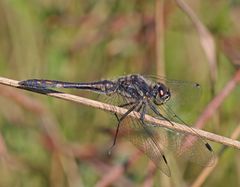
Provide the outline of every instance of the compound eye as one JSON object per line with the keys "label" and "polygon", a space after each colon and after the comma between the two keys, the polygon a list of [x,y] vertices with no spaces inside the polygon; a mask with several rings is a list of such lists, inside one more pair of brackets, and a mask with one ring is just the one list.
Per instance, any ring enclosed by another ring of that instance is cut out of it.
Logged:
{"label": "compound eye", "polygon": [[164,96],[164,92],[161,88],[159,91],[159,96],[162,97]]}

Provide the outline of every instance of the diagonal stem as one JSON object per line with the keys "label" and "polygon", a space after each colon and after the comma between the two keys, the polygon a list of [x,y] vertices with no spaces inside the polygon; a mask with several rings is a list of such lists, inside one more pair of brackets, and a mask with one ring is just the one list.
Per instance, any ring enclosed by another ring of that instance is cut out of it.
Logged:
{"label": "diagonal stem", "polygon": [[[43,91],[34,90],[34,92],[43,94],[52,97],[53,97],[65,100],[70,101],[88,106],[96,108],[110,112],[115,113],[122,115],[127,112],[127,109],[121,108],[111,105],[100,102],[85,98],[70,94],[62,93],[63,92],[58,92],[51,90],[47,90],[47,92],[43,93]],[[209,140],[226,145],[227,146],[231,146],[235,148],[240,149],[240,142],[229,138],[212,133],[198,129],[193,128],[200,136]],[[169,122],[164,120],[157,119],[151,116],[147,115],[145,115],[145,121],[151,123],[177,131],[187,133],[194,135],[194,133],[183,125],[178,123],[172,122],[174,125],[169,124]],[[21,89],[25,89],[23,88],[22,88],[18,85],[19,81],[14,80],[1,77],[0,78],[0,84],[1,84]],[[140,119],[140,117],[141,117],[139,113],[134,111],[129,114],[131,117]]]}

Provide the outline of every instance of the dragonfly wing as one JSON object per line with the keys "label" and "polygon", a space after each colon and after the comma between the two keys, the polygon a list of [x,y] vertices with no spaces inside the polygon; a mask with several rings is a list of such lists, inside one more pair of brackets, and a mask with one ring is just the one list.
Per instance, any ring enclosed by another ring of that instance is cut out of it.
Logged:
{"label": "dragonfly wing", "polygon": [[178,132],[173,131],[173,130],[161,127],[158,126],[156,130],[157,133],[162,134],[167,132],[167,135],[168,145],[166,148],[174,157],[178,162],[179,163],[187,162],[187,161],[198,164],[198,165],[203,166],[211,166],[214,164],[215,160],[215,155],[209,144],[203,139],[201,138],[197,135],[193,135],[188,133]]}
{"label": "dragonfly wing", "polygon": [[163,77],[157,76],[144,76],[148,79],[154,84],[159,82],[165,84],[169,89],[171,94],[171,98],[168,102],[169,106],[170,106],[176,110],[174,111],[187,111],[190,109],[192,110],[197,108],[196,100],[197,101],[199,101],[201,97],[202,91],[201,87],[198,83],[189,81],[173,80],[167,79]]}
{"label": "dragonfly wing", "polygon": [[198,165],[205,166],[212,166],[215,162],[215,155],[210,145],[204,140],[198,136],[194,136],[189,134],[183,134],[181,135],[180,144],[176,152],[176,154],[180,160],[187,160],[193,163],[200,164]]}
{"label": "dragonfly wing", "polygon": [[[164,142],[167,140],[165,136],[164,135],[158,136],[158,133],[155,132],[155,128],[151,125],[146,124],[137,119],[133,118],[133,117],[128,116],[121,122],[120,126],[120,130],[121,132],[124,136],[126,138],[135,146],[141,151],[149,157],[160,170],[168,176],[171,176],[170,168],[169,168],[167,160],[165,156],[164,149],[165,151],[165,146],[163,146]],[[110,100],[105,100],[105,102],[117,105],[123,105],[128,103],[132,103],[132,100],[125,98],[118,94],[114,94],[108,99]],[[128,109],[132,106],[130,105],[126,106],[124,107]],[[118,118],[120,119],[122,115],[117,114]],[[147,113],[151,111],[149,109],[147,106]]]}
{"label": "dragonfly wing", "polygon": [[[170,107],[166,105],[167,106],[161,106],[164,112],[163,115],[168,119],[171,121],[175,121],[179,123],[184,124],[181,128],[185,131],[183,132],[176,132],[169,129],[168,130],[168,134],[169,138],[167,139],[171,140],[171,144],[170,149],[171,147],[171,152],[173,152],[177,159],[188,161],[199,164],[199,165],[204,166],[208,166],[212,165],[215,161],[215,155],[212,148],[211,147],[208,143],[205,138],[201,137],[194,129],[188,126],[187,126],[185,122],[178,117],[170,108]],[[187,131],[190,133],[183,133]]]}
{"label": "dragonfly wing", "polygon": [[139,120],[134,119],[130,117],[126,117],[128,118],[124,120],[122,126],[121,124],[121,129],[123,132],[125,137],[134,145],[140,150],[148,156],[160,170],[168,176],[171,176],[170,168],[169,168],[167,160],[164,154],[164,146],[162,146],[162,143],[166,140],[165,137],[159,137],[152,127],[147,125],[143,123]]}

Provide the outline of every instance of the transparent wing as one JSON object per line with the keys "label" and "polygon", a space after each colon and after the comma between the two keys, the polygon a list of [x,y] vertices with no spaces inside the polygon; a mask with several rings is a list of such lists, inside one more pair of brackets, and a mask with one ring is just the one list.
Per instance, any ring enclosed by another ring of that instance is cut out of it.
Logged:
{"label": "transparent wing", "polygon": [[103,102],[109,104],[116,106],[120,106],[128,102],[126,99],[125,99],[120,95],[116,93],[110,95],[100,94],[98,96],[98,100]]}
{"label": "transparent wing", "polygon": [[163,77],[157,76],[144,76],[148,79],[154,83],[160,82],[165,84],[169,89],[171,94],[171,99],[167,102],[169,106],[170,106],[176,110],[174,111],[181,111],[186,110],[186,111],[191,109],[191,111],[197,107],[197,103],[199,103],[201,96],[202,90],[201,92],[201,87],[198,83],[186,81],[176,80],[170,80]]}
{"label": "transparent wing", "polygon": [[[168,144],[171,144],[170,149],[176,157],[178,159],[182,161],[184,160],[199,164],[199,165],[204,166],[212,166],[215,161],[215,155],[212,148],[211,147],[208,143],[205,138],[201,137],[194,129],[190,127],[173,112],[169,106],[165,105],[166,106],[160,106],[160,108],[164,111],[163,115],[168,119],[171,121],[175,121],[185,125],[181,127],[188,131],[191,133],[175,132],[169,129],[168,130],[167,128],[169,137],[167,138],[172,142]],[[163,130],[159,128],[158,132],[161,134]],[[162,128],[165,130],[166,130],[166,128]]]}
{"label": "transparent wing", "polygon": [[[152,124],[144,124],[139,120],[129,117],[121,123],[120,129],[128,140],[140,150],[146,154],[155,164],[162,172],[169,176],[171,175],[167,160],[167,154],[170,152],[179,162],[185,161],[189,161],[198,164],[202,166],[207,166],[212,164],[214,160],[214,154],[209,144],[189,127],[187,126],[183,128],[190,128],[194,135],[184,133],[176,132],[166,128],[158,128],[159,126]],[[182,120],[178,117],[175,114],[168,105],[159,107],[159,110],[162,116],[157,115],[147,106],[146,110],[146,114],[159,118],[164,119],[168,119],[170,124],[170,121],[174,121],[182,123]],[[119,106],[128,103],[132,101],[117,94],[112,94],[105,102],[113,104]],[[178,84],[174,83],[175,87],[178,88]],[[187,83],[185,87],[189,87],[189,83]],[[129,108],[132,106],[127,106],[124,108]],[[182,85],[179,87],[182,88]]]}
{"label": "transparent wing", "polygon": [[[123,134],[125,138],[126,138],[135,146],[141,151],[149,157],[160,170],[168,176],[171,176],[171,174],[164,151],[164,147],[166,147],[161,144],[163,143],[167,140],[164,136],[159,137],[154,128],[152,128],[152,125],[147,125],[143,123],[139,120],[129,116],[127,116],[121,123],[120,128],[121,134]],[[112,104],[113,103],[118,105],[124,105],[128,103],[131,103],[132,101],[117,94],[114,94],[106,100],[105,101]],[[133,105],[128,105],[124,107],[128,109]],[[118,118],[122,116],[117,114]]]}
{"label": "transparent wing", "polygon": [[203,166],[210,166],[214,164],[215,160],[215,156],[213,150],[209,147],[210,145],[206,142],[201,139],[198,135],[194,135],[186,133],[172,131],[171,129],[163,128],[164,127],[154,126],[155,130],[159,135],[160,136],[163,134],[167,134],[166,138],[168,143],[168,147],[166,149],[170,152],[171,152],[175,159],[180,163],[187,162],[187,161],[198,164],[198,165]]}
{"label": "transparent wing", "polygon": [[162,145],[167,141],[166,137],[162,133],[160,137],[159,135],[151,125],[149,126],[145,124],[144,124],[138,120],[128,117],[123,123],[121,126],[121,130],[124,132],[124,136],[134,145],[140,150],[148,156],[160,170],[168,176],[171,176],[170,168],[169,168],[166,156],[165,155],[165,146]]}

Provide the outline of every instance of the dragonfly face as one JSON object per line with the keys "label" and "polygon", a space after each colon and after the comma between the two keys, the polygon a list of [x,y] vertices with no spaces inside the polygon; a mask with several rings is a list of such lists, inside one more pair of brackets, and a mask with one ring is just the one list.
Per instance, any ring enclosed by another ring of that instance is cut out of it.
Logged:
{"label": "dragonfly face", "polygon": [[168,101],[170,99],[171,95],[170,90],[162,83],[158,83],[154,85],[153,90],[153,102],[157,105],[161,105]]}

